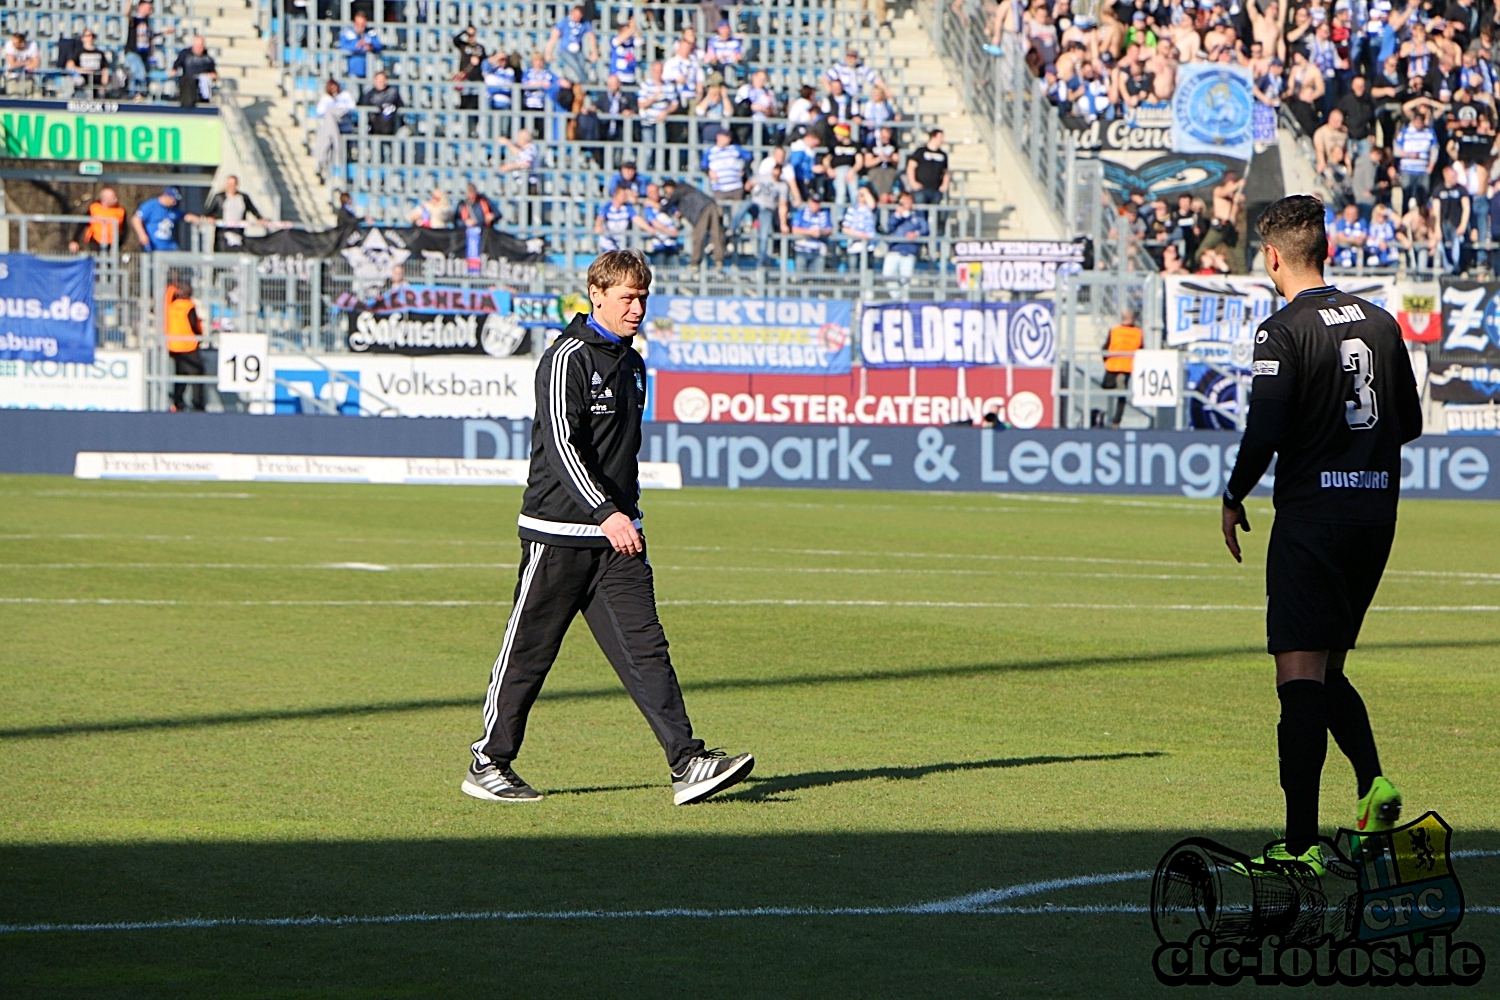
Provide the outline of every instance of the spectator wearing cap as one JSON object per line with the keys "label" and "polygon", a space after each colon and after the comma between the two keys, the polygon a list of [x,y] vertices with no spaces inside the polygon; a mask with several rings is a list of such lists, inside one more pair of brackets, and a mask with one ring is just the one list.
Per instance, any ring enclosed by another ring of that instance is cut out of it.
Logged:
{"label": "spectator wearing cap", "polygon": [[727,83],[735,83],[737,73],[745,58],[744,40],[734,35],[732,25],[728,19],[721,19],[718,24],[714,35],[707,39],[703,60],[706,65],[717,68]]}
{"label": "spectator wearing cap", "polygon": [[609,201],[600,205],[594,221],[594,231],[598,238],[599,253],[627,249],[629,234],[636,229],[646,233],[649,229],[634,206],[627,202],[626,189],[617,188]]}
{"label": "spectator wearing cap", "polygon": [[948,190],[951,179],[948,156],[942,149],[943,133],[942,129],[933,129],[929,134],[926,144],[908,156],[906,167],[906,189],[911,192],[917,203],[928,205],[941,203]]}
{"label": "spectator wearing cap", "polygon": [[846,50],[844,62],[829,67],[824,76],[827,80],[840,80],[845,92],[857,99],[864,97],[875,85],[884,84],[878,73],[862,62],[858,48],[850,45]]}
{"label": "spectator wearing cap", "polygon": [[5,91],[7,95],[22,97],[29,96],[35,92],[36,86],[34,75],[40,68],[40,49],[36,42],[28,40],[26,34],[18,31],[14,33],[3,48]]}
{"label": "spectator wearing cap", "polygon": [[1145,48],[1154,49],[1158,43],[1157,36],[1148,25],[1148,20],[1145,10],[1136,10],[1132,16],[1132,23],[1126,34],[1126,47],[1139,45]]}
{"label": "spectator wearing cap", "polygon": [[860,148],[853,139],[851,126],[841,123],[833,127],[834,138],[827,162],[827,170],[832,176],[835,206],[855,202],[860,185],[860,164],[862,157]]}
{"label": "spectator wearing cap", "polygon": [[182,107],[196,107],[198,103],[209,101],[212,97],[213,82],[217,79],[216,62],[207,52],[205,39],[200,35],[193,37],[188,47],[180,51],[168,75],[178,78],[179,102]]}
{"label": "spectator wearing cap", "polygon": [[734,105],[721,74],[716,71],[708,76],[705,84],[706,90],[704,97],[694,108],[694,115],[697,119],[700,140],[706,144],[712,144],[716,135],[731,128],[734,115]]}
{"label": "spectator wearing cap", "polygon": [[743,201],[745,194],[745,183],[746,167],[754,156],[750,151],[734,143],[732,134],[726,129],[722,129],[714,136],[714,145],[703,152],[700,167],[708,175],[711,191],[715,199],[723,201]]}
{"label": "spectator wearing cap", "polygon": [[341,29],[338,39],[338,47],[346,56],[347,75],[361,81],[366,78],[369,67],[368,54],[382,52],[383,44],[376,30],[369,26],[367,16],[363,10],[356,10],[353,15],[351,24]]}
{"label": "spectator wearing cap", "polygon": [[607,182],[606,197],[612,197],[615,189],[623,187],[629,192],[629,196],[632,200],[645,195],[649,179],[638,173],[636,162],[628,160],[621,164],[618,170]]}
{"label": "spectator wearing cap", "polygon": [[179,188],[171,186],[164,189],[158,197],[142,203],[131,217],[131,225],[144,252],[169,251],[178,251],[180,247],[177,238],[177,225],[184,220],[194,224],[202,220],[196,215],[184,213],[180,206],[182,196]]}

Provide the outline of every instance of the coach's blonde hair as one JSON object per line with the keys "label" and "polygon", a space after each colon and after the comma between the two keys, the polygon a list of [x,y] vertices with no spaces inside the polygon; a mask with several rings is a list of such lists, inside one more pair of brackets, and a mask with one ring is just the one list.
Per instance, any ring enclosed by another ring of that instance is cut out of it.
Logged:
{"label": "coach's blonde hair", "polygon": [[639,249],[623,249],[605,252],[596,258],[588,270],[587,281],[589,287],[606,291],[617,285],[628,285],[635,288],[649,289],[653,277],[645,255]]}

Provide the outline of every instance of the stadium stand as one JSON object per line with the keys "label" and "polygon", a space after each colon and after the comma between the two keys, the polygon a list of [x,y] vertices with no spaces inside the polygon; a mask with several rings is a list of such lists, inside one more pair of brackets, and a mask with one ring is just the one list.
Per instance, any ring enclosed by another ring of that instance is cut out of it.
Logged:
{"label": "stadium stand", "polygon": [[[206,20],[194,14],[189,0],[162,0],[144,5],[145,9],[116,0],[10,0],[0,8],[0,55],[7,97],[121,97],[148,100],[177,100],[177,79],[171,70],[180,50],[205,29]],[[10,59],[18,33],[25,38],[21,54],[34,45],[38,64],[28,70],[24,59]]]}

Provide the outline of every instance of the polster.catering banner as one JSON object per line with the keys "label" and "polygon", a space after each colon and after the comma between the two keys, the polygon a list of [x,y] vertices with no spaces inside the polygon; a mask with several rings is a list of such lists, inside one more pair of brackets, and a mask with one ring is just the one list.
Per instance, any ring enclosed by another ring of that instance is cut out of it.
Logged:
{"label": "polster.catering banner", "polygon": [[69,261],[44,260],[28,254],[0,254],[0,360],[39,361],[92,364],[95,357],[94,262],[90,257]]}
{"label": "polster.catering banner", "polygon": [[724,297],[651,296],[643,327],[646,344],[638,344],[648,367],[657,371],[825,375],[849,373],[853,353],[850,339],[851,303],[837,300],[786,300]]}
{"label": "polster.catering banner", "polygon": [[1056,359],[1056,340],[1051,302],[1005,303],[952,302],[946,303],[906,303],[864,307],[859,328],[862,364],[871,369],[888,368],[978,366],[1052,367]]}

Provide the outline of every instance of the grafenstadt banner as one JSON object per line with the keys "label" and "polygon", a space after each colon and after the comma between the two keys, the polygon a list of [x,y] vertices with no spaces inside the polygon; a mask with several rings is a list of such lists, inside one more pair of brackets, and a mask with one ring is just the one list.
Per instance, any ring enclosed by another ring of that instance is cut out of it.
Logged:
{"label": "grafenstadt banner", "polygon": [[1055,363],[1056,343],[1051,302],[980,303],[963,301],[944,303],[908,303],[865,307],[860,318],[860,345],[863,364],[870,368],[938,367],[1009,365],[1023,367],[1050,367]]}
{"label": "grafenstadt banner", "polygon": [[643,329],[646,334],[643,353],[648,368],[661,371],[829,375],[849,373],[852,353],[850,338],[851,302],[836,300],[793,300],[653,295],[649,300]]}
{"label": "grafenstadt banner", "polygon": [[69,261],[44,260],[27,254],[0,254],[0,360],[47,361],[92,364],[95,354],[94,261],[87,257]]}
{"label": "grafenstadt banner", "polygon": [[527,331],[512,313],[511,293],[502,290],[450,288],[425,285],[403,285],[388,290],[368,301],[345,296],[338,304],[349,312],[347,346],[355,353],[390,353],[410,355],[449,354],[483,354],[495,357],[511,357],[522,345],[529,347]]}
{"label": "grafenstadt banner", "polygon": [[1055,289],[1059,278],[1094,266],[1092,248],[1086,238],[1068,242],[1042,241],[961,241],[954,244],[954,259],[959,287],[967,289],[977,288],[987,291],[1050,291]]}

